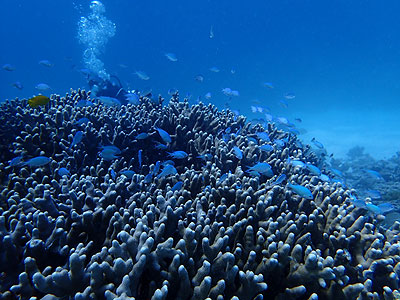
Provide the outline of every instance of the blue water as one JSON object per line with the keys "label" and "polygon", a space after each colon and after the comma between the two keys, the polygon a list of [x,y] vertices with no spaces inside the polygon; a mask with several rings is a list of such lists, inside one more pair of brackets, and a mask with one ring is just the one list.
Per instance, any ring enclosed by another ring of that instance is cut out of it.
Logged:
{"label": "blue water", "polygon": [[[166,98],[168,89],[175,88],[183,95],[191,93],[193,104],[200,95],[203,102],[211,102],[223,109],[228,99],[220,90],[227,87],[240,91],[240,96],[229,100],[229,106],[252,118],[261,118],[265,115],[251,113],[250,105],[270,107],[271,115],[302,119],[302,123],[296,123],[303,133],[300,137],[308,142],[314,137],[325,145],[328,151],[338,157],[345,156],[348,150],[357,145],[362,146],[376,158],[389,157],[400,150],[400,101],[400,39],[398,17],[399,1],[252,1],[250,5],[238,0],[200,1],[147,1],[105,0],[105,17],[116,24],[116,33],[105,46],[104,53],[99,56],[109,74],[117,75],[127,88],[144,90],[151,88],[154,94],[162,93]],[[88,87],[85,78],[78,70],[84,67],[83,58],[84,45],[78,41],[78,20],[89,13],[90,1],[45,0],[39,1],[3,0],[0,15],[0,65],[11,64],[16,68],[13,72],[0,69],[0,99],[27,98],[39,93],[34,87],[39,83],[47,83],[53,89],[43,94],[55,93],[63,95],[71,88]],[[278,103],[288,91],[296,94],[295,99],[287,100],[290,105],[286,109]],[[146,81],[139,79],[133,72],[141,70],[151,78]],[[179,61],[171,62],[163,55],[167,52],[175,53]],[[42,59],[50,60],[55,65],[50,68],[37,64]],[[19,80],[25,87],[20,91],[11,85]],[[193,79],[198,73],[204,76],[203,83]],[[263,87],[262,82],[272,82],[274,89]],[[220,72],[215,73],[208,70],[212,67],[220,68]],[[213,97],[209,100],[203,97],[208,91]],[[215,37],[210,38],[211,27]]]}

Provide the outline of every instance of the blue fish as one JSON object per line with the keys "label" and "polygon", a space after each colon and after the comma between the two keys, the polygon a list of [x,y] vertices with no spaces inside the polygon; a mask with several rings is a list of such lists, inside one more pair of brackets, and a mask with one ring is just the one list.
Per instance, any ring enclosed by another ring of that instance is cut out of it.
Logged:
{"label": "blue fish", "polygon": [[288,164],[290,164],[295,167],[299,167],[301,168],[305,167],[306,164],[303,162],[299,160],[295,160],[288,158],[287,161]]}
{"label": "blue fish", "polygon": [[279,139],[276,139],[273,141],[275,145],[276,145],[280,148],[283,148],[285,146],[285,142],[283,140]]}
{"label": "blue fish", "polygon": [[285,174],[281,174],[272,184],[273,185],[277,185],[281,184],[285,179],[286,181],[286,176]]}
{"label": "blue fish", "polygon": [[164,142],[168,144],[169,142],[170,144],[172,140],[169,134],[164,130],[160,128],[156,127],[155,129],[157,130],[161,138]]}
{"label": "blue fish", "polygon": [[167,145],[157,142],[155,143],[157,143],[155,147],[156,149],[161,150],[165,150],[169,147]]}
{"label": "blue fish", "polygon": [[83,136],[83,132],[81,131],[77,131],[74,136],[73,139],[73,140],[69,148],[70,149],[72,148],[82,141]]}
{"label": "blue fish", "polygon": [[178,181],[171,189],[172,192],[176,191],[181,189],[183,185],[183,182],[182,181]]}
{"label": "blue fish", "polygon": [[116,175],[115,171],[111,168],[110,170],[110,174],[113,180],[115,181],[116,177]]}
{"label": "blue fish", "polygon": [[89,122],[89,119],[85,117],[81,118],[75,123],[78,125],[80,125],[85,124]]}
{"label": "blue fish", "polygon": [[269,135],[265,132],[257,132],[256,134],[259,139],[263,141],[268,142],[270,141]]}
{"label": "blue fish", "polygon": [[168,154],[169,156],[174,159],[183,159],[189,156],[188,155],[185,151],[175,151],[171,153],[169,151]]}
{"label": "blue fish", "polygon": [[318,141],[314,138],[312,138],[311,142],[313,142],[313,143],[317,148],[322,149],[324,148],[323,144]]}
{"label": "blue fish", "polygon": [[151,172],[147,174],[144,179],[144,183],[151,183],[151,182],[153,178],[153,174]]}
{"label": "blue fish", "polygon": [[115,154],[117,154],[117,155],[122,153],[122,151],[117,147],[113,145],[110,145],[106,146],[101,146],[101,149],[106,151],[107,152]]}
{"label": "blue fish", "polygon": [[381,194],[378,190],[367,190],[367,195],[372,199],[380,199],[382,197]]}
{"label": "blue fish", "polygon": [[9,166],[14,167],[15,167],[21,164],[22,162],[23,157],[21,156],[17,156],[19,157],[16,157],[10,160],[9,162]]}
{"label": "blue fish", "polygon": [[321,174],[321,172],[319,168],[309,163],[306,163],[305,166],[309,171],[311,173],[315,175],[320,176]]}
{"label": "blue fish", "polygon": [[36,167],[40,167],[48,164],[49,162],[50,164],[51,159],[47,157],[43,156],[40,156],[32,158],[26,162],[22,164],[23,166]]}
{"label": "blue fish", "polygon": [[174,175],[177,174],[177,171],[173,165],[167,164],[163,169],[161,173],[157,176],[158,179],[163,178],[170,175]]}
{"label": "blue fish", "polygon": [[129,179],[131,179],[135,173],[134,171],[130,170],[122,170],[124,171],[120,171],[119,173],[125,176]]}
{"label": "blue fish", "polygon": [[141,133],[139,134],[135,137],[136,139],[141,140],[145,139],[149,137],[149,134],[147,133]]}
{"label": "blue fish", "polygon": [[240,161],[243,157],[243,154],[241,150],[238,148],[240,147],[234,146],[232,149],[234,153],[234,154]]}
{"label": "blue fish", "polygon": [[161,164],[160,161],[157,161],[152,172],[152,173],[154,176],[159,172]]}
{"label": "blue fish", "polygon": [[142,150],[139,150],[138,153],[138,158],[139,166],[141,169],[142,165]]}
{"label": "blue fish", "polygon": [[85,107],[94,106],[94,103],[90,101],[86,100],[81,100],[76,103],[75,107],[79,107],[80,108]]}
{"label": "blue fish", "polygon": [[110,161],[114,159],[118,158],[118,157],[115,152],[109,149],[103,149],[100,153],[100,157],[101,157],[106,161]]}
{"label": "blue fish", "polygon": [[264,152],[269,152],[274,150],[274,149],[271,145],[267,144],[262,145],[260,146],[260,150]]}
{"label": "blue fish", "polygon": [[292,190],[298,195],[302,197],[302,198],[309,199],[309,200],[313,199],[313,196],[310,190],[307,188],[303,186],[289,183],[288,184],[287,186]]}
{"label": "blue fish", "polygon": [[248,171],[254,171],[267,176],[270,177],[271,177],[274,175],[271,167],[268,163],[264,162],[260,162],[255,165],[249,168]]}
{"label": "blue fish", "polygon": [[63,167],[59,169],[58,172],[58,173],[61,177],[66,176],[70,176],[70,171],[64,167]]}
{"label": "blue fish", "polygon": [[117,98],[105,96],[102,96],[98,97],[99,102],[106,106],[117,106],[117,107],[121,106],[121,103]]}
{"label": "blue fish", "polygon": [[376,179],[380,180],[384,180],[380,173],[374,170],[366,169],[368,170],[365,170],[370,176]]}
{"label": "blue fish", "polygon": [[140,104],[140,98],[138,94],[134,93],[129,93],[125,94],[125,97],[127,101],[131,104],[136,105]]}

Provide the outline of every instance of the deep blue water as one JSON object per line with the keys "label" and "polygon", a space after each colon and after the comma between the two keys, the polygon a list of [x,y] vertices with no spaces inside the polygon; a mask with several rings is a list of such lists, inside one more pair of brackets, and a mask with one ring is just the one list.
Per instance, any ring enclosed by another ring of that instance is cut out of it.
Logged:
{"label": "deep blue water", "polygon": [[[400,150],[400,99],[400,26],[397,20],[400,2],[394,0],[384,1],[257,1],[252,1],[250,5],[238,0],[200,1],[148,1],[104,0],[106,11],[104,16],[116,25],[116,34],[106,44],[104,53],[98,57],[104,62],[107,73],[118,76],[126,87],[140,90],[151,88],[155,94],[162,93],[166,98],[168,89],[177,88],[183,96],[190,91],[193,101],[200,95],[205,102],[211,102],[223,108],[228,99],[220,90],[227,87],[240,91],[240,97],[234,97],[228,105],[251,118],[261,118],[265,115],[252,113],[250,107],[259,105],[269,107],[272,115],[303,119],[297,126],[307,132],[299,136],[308,142],[315,137],[324,144],[329,153],[342,157],[353,146],[360,145],[377,158],[388,157]],[[3,0],[0,12],[0,65],[11,64],[16,68],[13,72],[0,69],[0,99],[27,98],[39,93],[34,86],[42,82],[51,86],[52,90],[43,93],[65,94],[70,88],[87,87],[86,79],[78,70],[84,67],[82,56],[84,46],[78,42],[78,22],[81,16],[88,16],[90,1],[45,0],[39,1]],[[278,104],[286,92],[295,92],[296,98],[289,101],[288,109]],[[145,82],[132,73],[138,70],[146,72],[151,78]],[[179,61],[171,62],[163,55],[167,52],[175,53]],[[50,60],[55,66],[48,68],[37,64],[42,59]],[[25,87],[20,91],[11,85],[19,80]],[[203,83],[193,79],[198,73],[204,76]],[[274,89],[263,87],[262,82],[272,82]],[[209,100],[203,97],[208,91],[213,97]],[[221,70],[217,73],[209,71],[212,66]],[[211,27],[215,37],[210,38]]]}

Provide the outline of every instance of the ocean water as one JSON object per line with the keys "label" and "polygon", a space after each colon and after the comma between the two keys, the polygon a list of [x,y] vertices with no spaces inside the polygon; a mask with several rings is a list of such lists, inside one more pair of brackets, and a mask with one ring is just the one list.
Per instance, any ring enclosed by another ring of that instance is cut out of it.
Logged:
{"label": "ocean water", "polygon": [[[115,34],[98,47],[96,56],[106,74],[118,76],[126,89],[151,90],[154,95],[162,94],[166,99],[170,88],[178,89],[183,96],[190,92],[191,101],[211,102],[222,108],[229,107],[247,116],[249,120],[263,118],[266,107],[272,116],[287,118],[297,126],[301,133],[300,137],[308,144],[313,137],[323,143],[328,152],[336,157],[345,157],[349,149],[359,145],[377,159],[390,157],[400,150],[400,98],[400,37],[397,19],[400,6],[398,1],[252,1],[250,5],[240,1],[148,1],[104,0],[105,12],[99,15],[115,24]],[[0,65],[12,64],[14,71],[0,70],[0,100],[30,97],[39,93],[35,86],[40,83],[47,83],[52,88],[42,94],[58,93],[62,95],[71,88],[88,88],[87,80],[80,70],[86,67],[83,55],[88,46],[79,41],[78,20],[91,14],[90,1],[45,0],[39,1],[3,0],[0,15]],[[227,97],[221,92],[224,87],[239,91],[239,96]],[[145,81],[135,75],[136,70],[144,72],[151,78]],[[169,61],[164,53],[175,53],[177,61]],[[39,64],[39,60],[49,60],[54,66],[48,67]],[[252,113],[251,106],[263,108],[263,113]],[[18,81],[24,86],[20,91],[11,84]],[[294,93],[295,99],[284,99],[286,93]],[[203,83],[194,79],[196,75],[203,75]],[[283,107],[279,100],[287,100],[287,107]],[[265,82],[272,83],[273,88],[264,87]],[[211,99],[205,98],[206,93],[211,93]],[[219,72],[210,71],[214,66]],[[301,123],[292,120],[301,119]]]}

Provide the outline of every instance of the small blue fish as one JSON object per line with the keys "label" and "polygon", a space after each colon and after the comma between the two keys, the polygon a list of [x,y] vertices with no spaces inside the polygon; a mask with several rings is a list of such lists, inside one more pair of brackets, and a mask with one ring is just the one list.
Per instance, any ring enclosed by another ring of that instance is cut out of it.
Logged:
{"label": "small blue fish", "polygon": [[139,134],[135,137],[136,139],[141,140],[145,139],[149,137],[149,134],[147,133],[141,133]]}
{"label": "small blue fish", "polygon": [[312,198],[313,200],[313,196],[310,190],[307,188],[303,186],[295,184],[288,183],[287,187],[294,191],[295,193],[303,198],[311,200]]}
{"label": "small blue fish", "polygon": [[14,71],[16,69],[13,65],[9,64],[4,64],[2,67],[3,70],[10,71]]}
{"label": "small blue fish", "polygon": [[378,206],[380,209],[382,214],[389,212],[394,210],[396,208],[390,203],[385,203],[387,202],[378,204]]}
{"label": "small blue fish", "polygon": [[292,92],[288,92],[286,93],[285,93],[284,97],[289,100],[291,100],[295,98],[296,97],[294,93]]}
{"label": "small blue fish", "polygon": [[164,130],[160,128],[156,127],[155,129],[157,130],[161,138],[164,142],[168,144],[169,142],[170,144],[172,140],[169,134]]}
{"label": "small blue fish", "polygon": [[303,162],[299,160],[295,160],[288,158],[286,162],[291,165],[295,167],[299,167],[302,168],[306,166],[307,165]]}
{"label": "small blue fish", "polygon": [[147,174],[144,179],[144,183],[147,183],[145,184],[151,183],[151,182],[153,178],[153,174],[151,172]]}
{"label": "small blue fish", "polygon": [[281,174],[272,184],[273,185],[277,185],[281,184],[285,179],[286,181],[286,176],[285,174]]}
{"label": "small blue fish", "polygon": [[281,139],[276,139],[272,142],[280,148],[283,148],[285,145],[285,141]]}
{"label": "small blue fish", "polygon": [[265,132],[257,132],[256,134],[259,139],[263,141],[268,142],[270,141],[269,135]]}
{"label": "small blue fish", "polygon": [[155,143],[157,143],[155,147],[155,149],[161,150],[165,150],[169,147],[167,145],[157,142]]}
{"label": "small blue fish", "polygon": [[380,180],[384,180],[380,173],[374,170],[366,169],[368,170],[365,170],[370,176],[376,179]]}
{"label": "small blue fish", "polygon": [[138,158],[139,166],[141,169],[142,165],[142,150],[139,150],[138,153]]}
{"label": "small blue fish", "polygon": [[264,144],[260,146],[260,150],[264,152],[269,152],[274,150],[274,149],[271,145],[267,144]]}
{"label": "small blue fish", "polygon": [[382,197],[381,194],[378,190],[367,190],[367,195],[372,199],[380,199]]}
{"label": "small blue fish", "polygon": [[101,96],[97,98],[99,101],[101,103],[106,106],[110,106],[108,107],[115,106],[120,107],[122,105],[120,101],[117,98],[105,96]]}
{"label": "small blue fish", "polygon": [[268,163],[264,162],[260,162],[255,165],[249,168],[248,171],[254,171],[267,176],[271,177],[274,175],[271,167]]}
{"label": "small blue fish", "polygon": [[54,66],[54,64],[50,62],[51,61],[44,59],[46,60],[41,60],[37,63],[41,65],[49,68]]}
{"label": "small blue fish", "polygon": [[81,118],[76,122],[77,125],[81,125],[85,124],[89,122],[89,119],[85,117]]}
{"label": "small blue fish", "polygon": [[101,146],[101,149],[105,151],[110,153],[117,154],[117,155],[122,153],[120,149],[117,147],[113,145],[109,145],[107,146]]}
{"label": "small blue fish", "polygon": [[116,177],[116,175],[115,171],[111,168],[110,169],[110,174],[113,180],[115,181]]}
{"label": "small blue fish", "polygon": [[161,164],[160,161],[157,161],[151,173],[155,176],[159,172]]}
{"label": "small blue fish", "polygon": [[234,153],[234,154],[236,157],[237,158],[240,160],[243,158],[243,154],[241,150],[238,148],[240,147],[234,146],[232,149]]}
{"label": "small blue fish", "polygon": [[212,67],[208,69],[211,70],[209,71],[216,73],[220,72],[220,69],[216,67]]}
{"label": "small blue fish", "polygon": [[178,181],[171,189],[172,192],[179,190],[183,187],[183,183],[182,181]]}
{"label": "small blue fish", "polygon": [[130,93],[126,93],[125,96],[126,100],[131,104],[135,105],[139,105],[140,103],[140,98],[138,94],[133,92],[128,92]]}
{"label": "small blue fish", "polygon": [[163,169],[161,173],[157,176],[158,179],[163,178],[170,175],[174,175],[177,174],[177,171],[173,165],[167,164]]}
{"label": "small blue fish", "polygon": [[178,60],[175,54],[173,53],[165,53],[166,58],[171,61],[174,62],[176,62]]}
{"label": "small blue fish", "polygon": [[166,165],[173,165],[174,167],[175,163],[175,162],[171,160],[167,160],[165,161],[161,164],[164,168]]}
{"label": "small blue fish", "polygon": [[273,89],[274,87],[274,85],[270,82],[265,82],[264,81],[263,86],[268,88],[270,89]]}
{"label": "small blue fish", "polygon": [[194,77],[196,81],[201,82],[205,81],[204,80],[204,76],[200,74],[199,74]]}
{"label": "small blue fish", "polygon": [[149,80],[150,78],[145,72],[141,71],[137,71],[133,74],[136,74],[140,79],[145,80]]}
{"label": "small blue fish", "polygon": [[70,171],[64,167],[63,167],[59,169],[58,172],[58,173],[61,177],[66,176],[70,176]]}
{"label": "small blue fish", "polygon": [[341,177],[345,177],[344,176],[343,174],[340,170],[332,168],[330,170],[335,176],[343,178]]}
{"label": "small blue fish", "polygon": [[23,157],[21,156],[17,156],[19,157],[16,157],[10,160],[9,162],[9,166],[11,167],[15,167],[21,164],[22,162]]}
{"label": "small blue fish", "polygon": [[77,131],[74,136],[73,139],[73,140],[69,148],[70,149],[71,149],[76,146],[76,145],[82,141],[83,136],[83,132],[81,131]]}
{"label": "small blue fish", "polygon": [[124,171],[120,171],[119,173],[125,176],[129,179],[131,179],[135,173],[134,171],[130,170],[122,170]]}
{"label": "small blue fish", "polygon": [[44,92],[42,91],[46,91],[52,88],[47,84],[45,83],[40,83],[38,84],[34,87],[38,90]]}
{"label": "small blue fish", "polygon": [[169,156],[174,159],[183,159],[189,156],[188,155],[185,151],[175,151],[171,153],[169,151],[168,154]]}
{"label": "small blue fish", "polygon": [[46,165],[51,162],[51,159],[47,157],[43,156],[40,156],[32,158],[26,162],[22,164],[23,166],[36,167],[40,167]]}
{"label": "small blue fish", "polygon": [[326,174],[322,174],[318,177],[323,181],[326,182],[330,182],[330,180],[329,176],[325,175]]}
{"label": "small blue fish", "polygon": [[321,172],[319,168],[309,163],[306,163],[305,166],[309,172],[317,176],[320,176],[321,174]]}
{"label": "small blue fish", "polygon": [[17,81],[13,83],[12,82],[12,86],[20,90],[24,89],[23,88],[23,84],[21,82]]}
{"label": "small blue fish", "polygon": [[211,154],[207,153],[202,155],[197,156],[197,158],[198,158],[205,161],[210,160],[211,160],[213,156]]}
{"label": "small blue fish", "polygon": [[110,161],[114,159],[118,158],[118,157],[114,151],[107,149],[103,149],[100,153],[100,157],[101,157],[106,161]]}
{"label": "small blue fish", "polygon": [[313,143],[317,148],[322,149],[324,148],[323,144],[318,141],[314,138],[312,138],[311,142],[313,142]]}
{"label": "small blue fish", "polygon": [[86,100],[81,100],[77,102],[75,106],[76,107],[85,107],[94,106],[94,103],[90,101]]}

